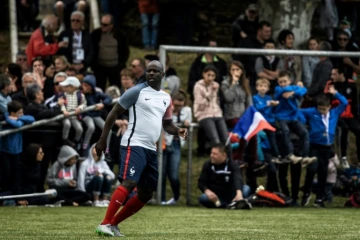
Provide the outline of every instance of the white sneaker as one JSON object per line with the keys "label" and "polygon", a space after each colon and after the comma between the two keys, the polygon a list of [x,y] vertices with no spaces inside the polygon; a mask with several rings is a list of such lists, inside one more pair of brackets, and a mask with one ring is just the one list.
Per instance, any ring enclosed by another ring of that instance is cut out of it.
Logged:
{"label": "white sneaker", "polygon": [[342,157],[341,160],[341,165],[343,169],[349,169],[350,167],[346,157]]}
{"label": "white sneaker", "polygon": [[111,224],[101,225],[102,224],[98,225],[96,229],[96,233],[98,233],[98,235],[112,237],[116,236],[115,235],[111,228]]}
{"label": "white sneaker", "polygon": [[162,201],[161,204],[162,205],[164,205],[165,206],[167,202],[166,201]]}
{"label": "white sneaker", "polygon": [[114,234],[114,236],[118,237],[122,237],[125,236],[125,235],[121,233],[119,228],[117,227],[119,226],[112,226],[111,224],[110,228],[111,230]]}
{"label": "white sneaker", "polygon": [[295,156],[294,154],[290,154],[289,153],[288,158],[292,163],[292,164],[296,164],[300,162],[302,159],[302,157]]}
{"label": "white sneaker", "polygon": [[174,205],[178,202],[173,198],[172,198],[166,202],[166,205]]}
{"label": "white sneaker", "polygon": [[93,206],[96,207],[103,207],[103,203],[101,201],[97,200],[93,202]]}
{"label": "white sneaker", "polygon": [[103,207],[108,207],[110,202],[111,201],[106,200],[102,200],[101,203]]}

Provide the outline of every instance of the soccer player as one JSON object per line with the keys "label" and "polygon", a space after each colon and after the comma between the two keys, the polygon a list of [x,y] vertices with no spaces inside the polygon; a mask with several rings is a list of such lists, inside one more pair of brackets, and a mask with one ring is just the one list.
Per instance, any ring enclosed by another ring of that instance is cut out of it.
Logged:
{"label": "soccer player", "polygon": [[[100,235],[109,236],[123,236],[118,228],[118,224],[138,211],[152,198],[153,192],[157,188],[158,174],[156,143],[160,136],[162,127],[168,134],[177,135],[185,139],[187,138],[187,129],[177,127],[173,124],[172,120],[171,99],[170,95],[160,90],[161,82],[164,75],[164,68],[159,61],[152,61],[147,65],[146,76],[146,82],[136,85],[124,93],[108,115],[101,136],[95,147],[99,157],[106,147],[106,140],[110,130],[118,116],[128,109],[129,111],[129,121],[128,128],[121,140],[121,163],[120,172],[118,177],[121,184],[115,191],[112,197],[104,219],[95,231]],[[135,187],[137,187],[137,194],[130,198],[119,212],[118,211]]]}

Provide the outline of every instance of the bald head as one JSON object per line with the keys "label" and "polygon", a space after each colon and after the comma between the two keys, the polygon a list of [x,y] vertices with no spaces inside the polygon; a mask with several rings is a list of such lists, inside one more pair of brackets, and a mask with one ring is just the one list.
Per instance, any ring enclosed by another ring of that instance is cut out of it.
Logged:
{"label": "bald head", "polygon": [[151,61],[148,65],[147,68],[154,67],[161,71],[162,72],[164,71],[164,67],[163,67],[162,63],[156,60]]}

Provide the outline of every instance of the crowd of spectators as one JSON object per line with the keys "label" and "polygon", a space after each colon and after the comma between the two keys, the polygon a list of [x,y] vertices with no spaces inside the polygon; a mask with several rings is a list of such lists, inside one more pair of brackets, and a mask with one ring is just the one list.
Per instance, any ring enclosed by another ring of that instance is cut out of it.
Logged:
{"label": "crowd of spectators", "polygon": [[[304,184],[301,205],[308,205],[312,190],[317,194],[315,205],[322,208],[325,201],[332,202],[332,191],[348,195],[359,183],[360,171],[357,165],[360,159],[360,151],[348,160],[349,130],[356,136],[356,149],[360,148],[360,135],[358,94],[355,82],[360,71],[360,58],[338,57],[334,58],[318,57],[233,55],[230,63],[212,53],[204,53],[195,58],[190,67],[187,92],[180,88],[181,81],[167,56],[162,89],[172,96],[174,122],[188,127],[194,116],[199,124],[197,156],[211,156],[199,175],[199,187],[202,192],[199,202],[206,207],[225,207],[233,201],[239,202],[257,190],[257,177],[266,175],[266,189],[272,192],[280,192],[290,197],[292,206],[298,206],[301,170],[306,168],[306,179]],[[32,33],[25,51],[18,51],[16,62],[8,64],[4,74],[0,74],[0,111],[3,130],[19,128],[39,120],[52,118],[62,114],[66,118],[54,124],[57,131],[51,131],[54,125],[46,125],[29,132],[16,132],[0,138],[0,190],[2,195],[39,192],[44,191],[44,185],[57,190],[58,196],[50,202],[47,198],[31,198],[3,204],[38,205],[47,204],[108,206],[112,184],[116,184],[114,165],[119,159],[119,142],[128,126],[128,113],[119,116],[108,139],[105,152],[100,158],[96,155],[93,144],[97,136],[96,129],[101,130],[113,101],[134,85],[145,82],[145,69],[150,60],[159,60],[157,55],[148,54],[142,58],[131,59],[127,68],[130,52],[126,34],[116,27],[113,15],[106,13],[101,18],[101,27],[90,32],[86,26],[86,11],[89,7],[86,1],[56,1],[54,6],[56,14],[44,17],[39,28],[33,30],[25,19],[24,29]],[[289,29],[282,29],[274,41],[271,22],[259,20],[259,11],[256,4],[250,4],[243,13],[233,23],[233,47],[264,49],[294,49],[295,34]],[[163,146],[164,154],[164,169],[161,201],[166,205],[174,205],[180,198],[179,168],[181,160],[181,147],[185,145],[181,139],[166,134]],[[328,35],[321,38],[309,37],[308,50],[358,51],[354,29],[347,17],[326,28]],[[157,49],[157,27],[160,13],[156,1],[138,0],[142,26],[142,37],[145,50]],[[250,106],[254,106],[277,131],[262,131],[247,142],[242,136],[229,134]],[[21,11],[36,8],[37,1],[21,1]],[[217,47],[216,37],[210,36],[203,41],[205,46]],[[170,181],[173,195],[168,201],[165,194],[167,177]],[[339,136],[340,156],[334,152],[334,136]],[[19,13],[28,19],[36,13],[35,9],[30,15]],[[287,175],[291,176],[291,192],[288,186]],[[110,10],[105,1],[101,1],[103,8]],[[94,106],[93,110],[83,112],[88,106]],[[327,1],[320,8],[327,8]],[[319,116],[315,121],[311,114]],[[317,185],[313,179],[317,173]],[[336,176],[340,165],[341,172]]]}

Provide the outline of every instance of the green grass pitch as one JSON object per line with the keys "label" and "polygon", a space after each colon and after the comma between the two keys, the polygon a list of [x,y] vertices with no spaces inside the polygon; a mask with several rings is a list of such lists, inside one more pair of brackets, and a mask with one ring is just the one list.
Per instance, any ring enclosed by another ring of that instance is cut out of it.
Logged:
{"label": "green grass pitch", "polygon": [[[321,240],[332,239],[359,239],[359,211],[355,209],[333,208],[324,209],[310,208],[285,208],[281,209],[257,208],[250,211],[236,210],[232,211],[219,209],[211,210],[198,207],[190,207],[176,206],[172,207],[152,206],[147,206],[137,214],[120,224],[120,228],[126,239],[207,239],[249,239],[263,240],[286,239],[293,240],[302,239],[306,240],[317,239]],[[95,229],[101,220],[106,210],[105,208],[98,208],[86,207],[72,208],[68,207],[56,208],[31,207],[27,208],[15,207],[2,207],[0,211],[1,232],[0,239],[35,239],[39,240],[60,239],[105,239],[95,234]]]}

